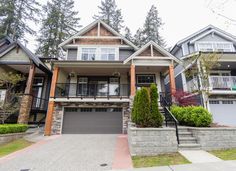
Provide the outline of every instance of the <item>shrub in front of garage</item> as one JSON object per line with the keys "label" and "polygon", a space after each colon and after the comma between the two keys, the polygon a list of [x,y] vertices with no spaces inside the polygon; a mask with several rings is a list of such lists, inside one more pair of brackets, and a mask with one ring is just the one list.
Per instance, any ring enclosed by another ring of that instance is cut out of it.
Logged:
{"label": "shrub in front of garage", "polygon": [[174,115],[181,125],[197,127],[209,127],[213,120],[212,117],[211,113],[210,113],[204,108],[200,106],[188,106],[184,107],[176,106],[172,106],[171,109],[172,114]]}

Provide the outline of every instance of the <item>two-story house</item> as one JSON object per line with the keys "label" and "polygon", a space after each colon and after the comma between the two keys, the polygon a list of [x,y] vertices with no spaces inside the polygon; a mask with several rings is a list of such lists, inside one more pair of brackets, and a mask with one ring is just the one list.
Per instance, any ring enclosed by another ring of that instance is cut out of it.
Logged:
{"label": "two-story house", "polygon": [[[181,40],[172,48],[171,53],[172,54],[185,62],[192,57],[198,55],[204,55],[214,54],[219,56],[214,60],[220,65],[216,65],[211,71],[209,77],[209,90],[207,93],[207,98],[201,97],[202,104],[213,114],[213,118],[214,122],[223,125],[236,125],[236,50],[236,40],[234,36],[222,30],[211,25],[210,25]],[[177,90],[182,90],[188,92],[196,92],[196,90],[206,90],[201,83],[203,77],[198,75],[190,77],[186,75],[186,70],[190,69],[194,65],[202,65],[196,60],[192,65],[188,63],[190,65],[180,65],[175,68],[175,77]],[[207,100],[206,104],[203,102]]]}
{"label": "two-story house", "polygon": [[164,81],[165,76],[170,74],[171,82],[171,88],[172,94],[175,90],[175,85],[173,68],[180,60],[153,42],[150,42],[140,48],[136,46],[101,20],[97,20],[85,27],[75,35],[60,44],[61,49],[66,53],[65,59],[52,61],[53,69],[53,76],[51,84],[50,97],[45,127],[45,135],[67,133],[74,134],[102,134],[125,133],[127,128],[127,122],[130,118],[130,109],[134,95],[136,90],[143,86],[150,86],[151,82],[157,84],[158,92],[165,92]]}

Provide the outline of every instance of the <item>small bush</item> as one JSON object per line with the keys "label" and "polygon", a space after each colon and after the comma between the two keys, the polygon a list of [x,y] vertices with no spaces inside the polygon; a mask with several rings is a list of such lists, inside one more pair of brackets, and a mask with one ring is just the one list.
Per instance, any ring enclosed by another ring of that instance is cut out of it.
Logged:
{"label": "small bush", "polygon": [[147,126],[152,127],[158,127],[162,126],[163,122],[163,117],[159,111],[158,104],[158,95],[157,86],[154,84],[152,84],[150,88],[150,110],[149,125]]}
{"label": "small bush", "polygon": [[208,127],[212,122],[212,116],[207,110],[200,106],[188,106],[186,107],[172,106],[171,109],[172,114],[175,116],[178,121],[179,121],[180,125],[190,126],[201,127]]}
{"label": "small bush", "polygon": [[4,134],[15,133],[25,132],[28,128],[28,125],[22,124],[3,124],[1,125],[0,126],[0,134]]}

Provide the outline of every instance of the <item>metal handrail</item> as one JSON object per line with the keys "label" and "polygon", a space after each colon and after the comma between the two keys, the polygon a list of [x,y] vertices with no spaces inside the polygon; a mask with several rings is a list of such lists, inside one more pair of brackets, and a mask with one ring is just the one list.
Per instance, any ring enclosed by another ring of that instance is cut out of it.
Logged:
{"label": "metal handrail", "polygon": [[166,126],[168,125],[168,121],[169,121],[167,117],[167,116],[170,117],[171,121],[173,121],[175,125],[176,133],[177,141],[179,145],[179,135],[178,126],[179,122],[178,121],[172,113],[171,114],[170,107],[170,103],[168,103],[165,97],[161,94],[160,95],[160,101],[161,105],[164,109],[165,115],[164,114],[166,125]]}

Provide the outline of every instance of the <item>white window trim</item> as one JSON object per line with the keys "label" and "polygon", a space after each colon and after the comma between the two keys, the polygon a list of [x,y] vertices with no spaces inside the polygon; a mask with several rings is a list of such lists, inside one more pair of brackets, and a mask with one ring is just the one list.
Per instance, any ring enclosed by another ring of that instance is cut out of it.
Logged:
{"label": "white window trim", "polygon": [[216,48],[216,44],[226,44],[230,45],[230,50],[225,52],[234,52],[235,50],[232,42],[228,42],[216,41],[197,41],[196,43],[195,41],[194,48],[195,46],[195,51],[200,51],[199,45],[202,43],[207,44],[212,44],[212,48],[214,52],[215,51],[218,50]]}
{"label": "white window trim", "polygon": [[82,52],[82,49],[85,48],[96,48],[95,61],[102,61],[101,58],[101,48],[114,48],[115,50],[115,61],[119,61],[119,47],[115,45],[116,46],[108,45],[109,46],[105,45],[96,45],[98,46],[94,45],[80,45],[79,47],[78,45],[77,51],[78,49],[77,54],[77,60],[82,60],[81,56]]}

